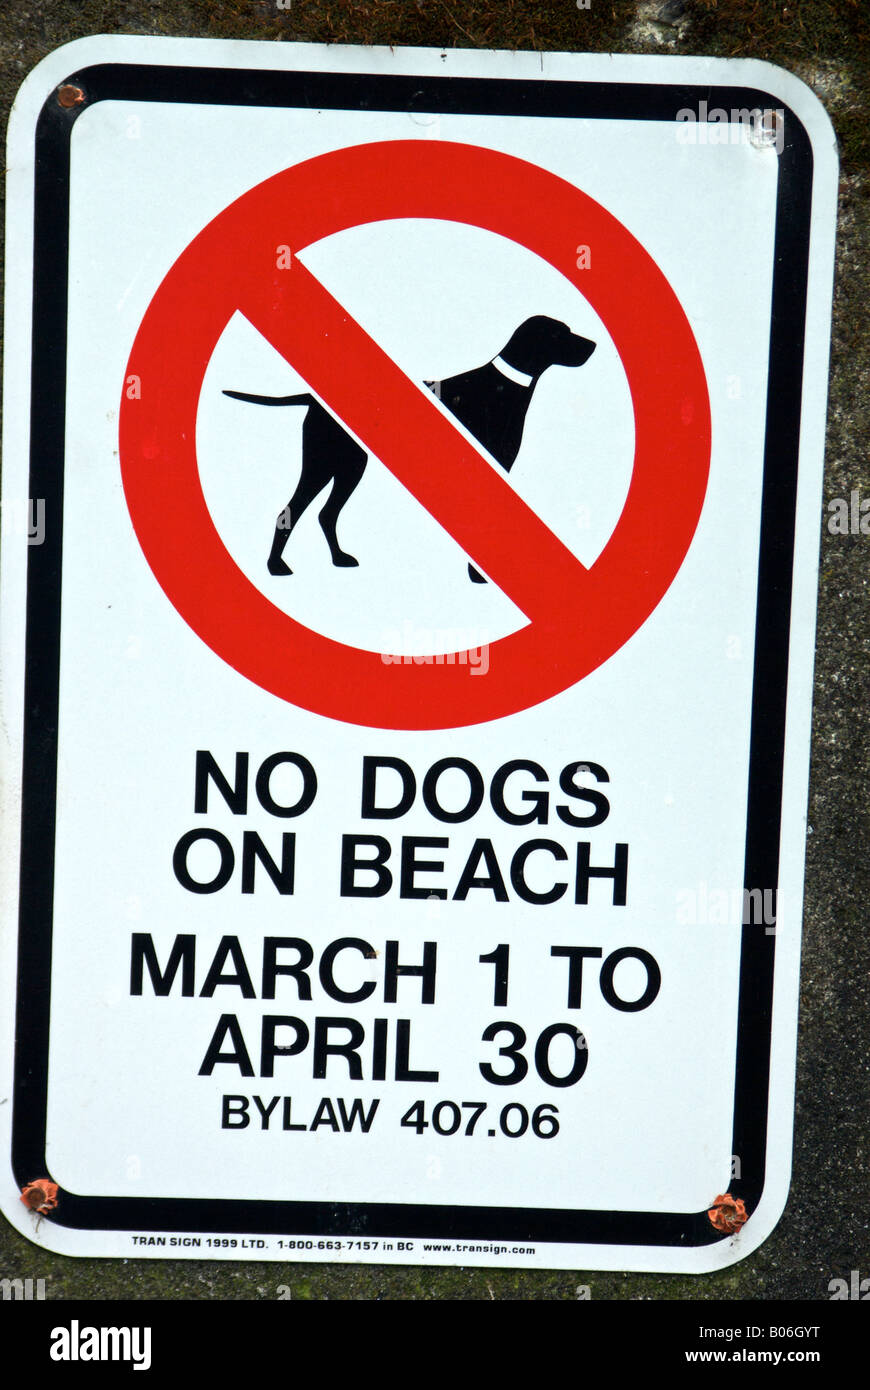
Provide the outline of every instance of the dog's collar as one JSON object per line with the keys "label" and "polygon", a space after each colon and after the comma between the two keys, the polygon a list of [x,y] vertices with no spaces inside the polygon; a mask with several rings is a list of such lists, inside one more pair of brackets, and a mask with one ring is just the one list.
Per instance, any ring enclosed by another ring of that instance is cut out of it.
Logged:
{"label": "dog's collar", "polygon": [[512,366],[504,360],[501,356],[497,356],[492,362],[492,365],[503,375],[516,384],[527,388],[531,386],[534,380],[534,376],[522,372]]}

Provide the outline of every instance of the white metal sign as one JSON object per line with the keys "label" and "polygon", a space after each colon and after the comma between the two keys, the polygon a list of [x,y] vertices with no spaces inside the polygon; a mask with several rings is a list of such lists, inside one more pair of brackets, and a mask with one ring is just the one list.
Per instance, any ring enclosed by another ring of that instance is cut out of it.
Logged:
{"label": "white metal sign", "polygon": [[3,865],[7,1166],[2,1210],[31,1239],[70,1254],[713,1270],[755,1249],[778,1220],[788,1193],[817,555],[836,173],[832,128],[816,99],[788,73],[754,62],[450,52],[105,38],[76,42],[43,62],[20,91],[10,131],[2,639],[5,780]]}

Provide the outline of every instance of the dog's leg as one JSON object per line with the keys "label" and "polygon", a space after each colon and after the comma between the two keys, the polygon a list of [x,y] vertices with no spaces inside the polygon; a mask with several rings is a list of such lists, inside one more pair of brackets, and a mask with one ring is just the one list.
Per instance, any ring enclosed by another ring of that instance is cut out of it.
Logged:
{"label": "dog's leg", "polygon": [[319,513],[320,524],[329,547],[333,564],[338,567],[355,567],[359,564],[356,558],[342,549],[338,541],[336,527],[340,512],[362,477],[367,461],[367,454],[353,443],[353,454],[348,446],[353,441],[346,441],[343,451],[342,467],[336,471],[332,488],[326,502]]}
{"label": "dog's leg", "polygon": [[303,472],[295,491],[287,505],[278,516],[267,566],[269,573],[275,576],[286,576],[292,574],[292,570],[282,558],[290,533],[310,504],[329,482],[330,472],[325,468],[316,469],[308,467]]}
{"label": "dog's leg", "polygon": [[268,572],[274,576],[284,576],[292,574],[292,570],[282,558],[284,548],[289,537],[290,528],[292,524],[289,520],[291,513],[290,503],[279,515],[267,564]]}

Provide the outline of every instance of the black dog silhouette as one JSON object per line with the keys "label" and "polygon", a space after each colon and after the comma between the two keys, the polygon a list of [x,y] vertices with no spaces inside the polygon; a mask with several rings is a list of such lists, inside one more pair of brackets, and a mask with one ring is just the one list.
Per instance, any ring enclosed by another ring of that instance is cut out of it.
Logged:
{"label": "black dog silhouette", "polygon": [[[552,365],[581,366],[590,358],[596,343],[573,333],[565,324],[545,316],[534,316],[517,329],[499,355],[480,368],[437,382],[426,382],[443,404],[509,473],[521,446],[526,415],[536,385],[544,371]],[[339,514],[361,479],[369,456],[312,394],[304,393],[274,398],[226,389],[223,394],[242,401],[269,406],[307,406],[302,435],[302,474],[293,496],[278,518],[267,566],[273,576],[292,574],[282,555],[291,532],[312,501],[332,481],[331,491],[318,517],[335,566],[357,566],[357,560],[340,547],[336,531]],[[486,582],[471,564],[468,573],[475,582]]]}

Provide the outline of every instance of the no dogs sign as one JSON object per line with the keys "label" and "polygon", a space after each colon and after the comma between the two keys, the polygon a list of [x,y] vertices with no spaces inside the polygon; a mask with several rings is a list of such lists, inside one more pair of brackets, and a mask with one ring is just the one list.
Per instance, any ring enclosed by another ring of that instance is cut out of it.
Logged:
{"label": "no dogs sign", "polygon": [[788,1189],[836,156],[828,117],[799,81],[765,64],[97,38],[74,43],[43,62],[20,91],[10,130],[2,583],[4,1016],[9,1156],[2,1211],[27,1236],[61,1253],[712,1271],[752,1251],[777,1223]]}

